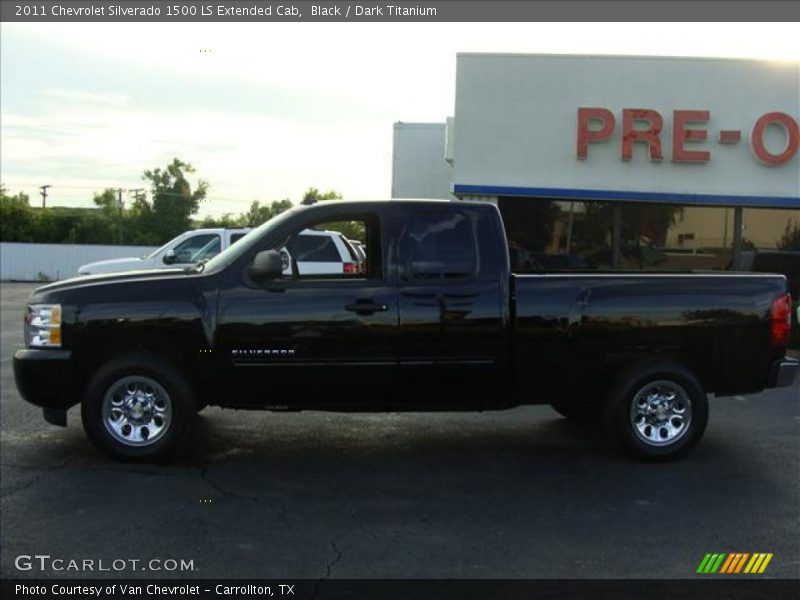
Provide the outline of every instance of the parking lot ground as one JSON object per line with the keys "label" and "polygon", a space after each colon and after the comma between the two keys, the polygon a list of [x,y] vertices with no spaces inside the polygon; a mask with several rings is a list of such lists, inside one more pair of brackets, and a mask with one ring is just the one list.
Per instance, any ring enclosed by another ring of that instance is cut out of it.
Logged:
{"label": "parking lot ground", "polygon": [[71,409],[67,429],[45,424],[38,409],[21,400],[13,383],[12,354],[22,343],[22,313],[32,284],[2,284],[2,397],[0,404],[0,514],[2,533],[0,564],[3,576],[109,576],[105,573],[17,571],[13,560],[20,554],[45,554],[68,559],[181,559],[193,561],[193,572],[122,572],[127,576],[266,578],[691,578],[704,555],[710,552],[774,552],[765,577],[800,577],[800,387],[753,395],[712,399],[710,425],[698,449],[680,461],[663,464],[634,463],[606,446],[596,426],[570,424],[544,405],[490,413],[333,414],[318,412],[283,414],[205,409],[187,446],[172,465],[123,465],[104,458],[84,437],[77,408]]}

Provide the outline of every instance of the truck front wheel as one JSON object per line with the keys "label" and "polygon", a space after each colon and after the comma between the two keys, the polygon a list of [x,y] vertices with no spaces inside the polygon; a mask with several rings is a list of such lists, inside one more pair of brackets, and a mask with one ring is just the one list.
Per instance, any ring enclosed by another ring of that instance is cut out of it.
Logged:
{"label": "truck front wheel", "polygon": [[680,365],[667,362],[643,363],[622,373],[608,395],[604,409],[604,418],[607,431],[634,457],[647,460],[669,460],[685,454],[697,444],[702,436],[708,421],[708,403],[707,396],[699,381],[690,371]]}
{"label": "truck front wheel", "polygon": [[128,355],[112,360],[101,368],[90,381],[83,400],[81,413],[84,428],[91,441],[101,450],[115,459],[126,461],[160,461],[169,457],[185,434],[196,412],[194,396],[190,386],[181,372],[153,355],[142,353]]}

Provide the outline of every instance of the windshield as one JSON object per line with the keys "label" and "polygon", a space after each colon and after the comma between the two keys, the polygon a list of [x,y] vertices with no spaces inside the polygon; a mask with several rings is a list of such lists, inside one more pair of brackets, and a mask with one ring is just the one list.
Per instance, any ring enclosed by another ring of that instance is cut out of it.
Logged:
{"label": "windshield", "polygon": [[156,257],[156,256],[179,239],[183,234],[182,234],[174,238],[173,238],[157,249],[149,254],[146,255],[142,258],[147,259]]}
{"label": "windshield", "polygon": [[188,262],[194,263],[209,259],[219,254],[221,247],[220,236],[214,236],[211,240],[191,256]]}
{"label": "windshield", "polygon": [[237,242],[205,263],[204,273],[218,272],[237,260],[241,256],[246,253],[271,229],[278,226],[285,220],[306,207],[301,206],[293,208],[278,215],[269,220],[250,232]]}

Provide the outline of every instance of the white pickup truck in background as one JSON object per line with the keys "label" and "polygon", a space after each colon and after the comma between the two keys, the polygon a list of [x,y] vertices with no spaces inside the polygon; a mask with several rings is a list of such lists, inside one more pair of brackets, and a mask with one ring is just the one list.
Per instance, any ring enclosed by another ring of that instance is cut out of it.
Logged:
{"label": "white pickup truck in background", "polygon": [[143,257],[135,257],[105,260],[89,263],[81,266],[78,270],[78,275],[88,275],[117,272],[166,268],[183,265],[189,265],[212,258],[246,235],[252,229],[248,228],[232,229],[212,228],[204,229],[190,230],[171,240],[150,254]]}
{"label": "white pickup truck in background", "polygon": [[[250,232],[251,228],[221,229],[200,229],[187,231],[146,256],[104,260],[82,265],[78,270],[79,276],[118,272],[167,268],[193,265],[214,257]],[[326,275],[361,272],[366,262],[366,256],[362,248],[354,246],[361,243],[348,240],[339,232],[308,229],[299,234],[289,247],[283,249],[285,274],[292,272],[291,259],[295,258],[297,271],[302,275]]]}

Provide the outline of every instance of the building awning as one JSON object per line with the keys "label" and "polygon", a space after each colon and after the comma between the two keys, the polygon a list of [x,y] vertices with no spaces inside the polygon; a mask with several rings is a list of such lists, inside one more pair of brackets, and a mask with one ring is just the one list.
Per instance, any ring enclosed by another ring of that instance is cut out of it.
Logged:
{"label": "building awning", "polygon": [[800,208],[800,196],[750,196],[656,192],[567,188],[521,187],[492,185],[454,184],[454,195],[459,196],[494,196],[517,197],[619,202],[639,202],[705,206],[767,208]]}

